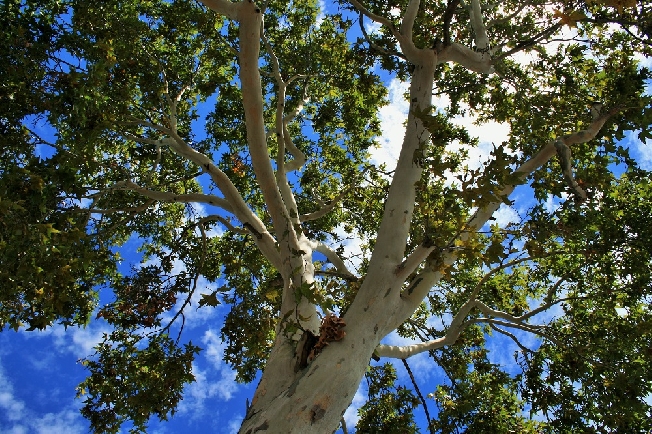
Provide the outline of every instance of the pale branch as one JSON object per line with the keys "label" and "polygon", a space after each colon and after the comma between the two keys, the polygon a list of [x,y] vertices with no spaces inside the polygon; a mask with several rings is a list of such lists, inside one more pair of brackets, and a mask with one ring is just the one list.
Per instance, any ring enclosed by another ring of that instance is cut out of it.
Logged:
{"label": "pale branch", "polygon": [[361,11],[359,14],[359,25],[362,33],[365,39],[371,48],[383,54],[387,55],[396,56],[405,59],[407,58],[404,55],[396,51],[392,50],[388,50],[374,43],[369,36],[364,26],[364,15]]}
{"label": "pale branch", "polygon": [[483,19],[483,16],[479,0],[471,0],[471,5],[469,9],[471,25],[475,35],[475,42],[477,51],[488,56],[489,45],[489,41]]}
{"label": "pale branch", "polygon": [[469,300],[463,305],[453,319],[445,336],[440,338],[421,343],[403,346],[397,346],[381,344],[377,346],[375,352],[379,357],[383,357],[403,359],[410,357],[423,352],[432,351],[454,343],[459,337],[463,330],[473,323],[463,321],[475,305],[475,300]]}
{"label": "pale branch", "polygon": [[344,418],[343,415],[340,422],[343,433],[344,434],[348,434],[348,431],[346,423]]}
{"label": "pale branch", "polygon": [[204,217],[199,220],[199,224],[203,224],[212,221],[216,221],[220,223],[225,227],[226,227],[228,231],[239,234],[244,235],[251,233],[245,229],[240,228],[236,227],[231,223],[229,219],[223,217],[218,215],[209,215]]}
{"label": "pale branch", "polygon": [[284,122],[283,129],[283,138],[285,145],[286,150],[292,155],[293,159],[285,164],[284,168],[286,173],[293,171],[298,170],[305,164],[306,160],[305,154],[299,149],[296,146],[291,139],[287,126],[287,122]]}
{"label": "pale branch", "polygon": [[[413,215],[415,203],[415,185],[420,178],[423,170],[420,165],[414,165],[414,153],[421,145],[429,140],[429,133],[416,113],[431,106],[433,84],[436,55],[432,50],[422,50],[419,54],[421,58],[416,64],[410,85],[410,110],[408,114],[407,126],[396,167],[384,206],[383,216],[377,234],[376,246],[369,265],[370,272],[390,273],[391,277],[397,284],[393,286],[397,292],[400,291],[400,283],[395,275],[395,267],[403,261]],[[368,290],[363,286],[362,291]]]}
{"label": "pale branch", "polygon": [[586,297],[567,297],[561,298],[544,304],[533,310],[516,318],[520,321],[524,321],[536,315],[549,309],[556,304],[571,300],[582,299]]}
{"label": "pale branch", "polygon": [[[292,213],[283,201],[268,152],[265,129],[263,92],[259,68],[262,19],[261,10],[252,2],[243,2],[238,4],[239,38],[240,50],[239,57],[240,71],[239,75],[241,85],[248,145],[256,180],[264,199],[276,233],[283,238],[287,239],[295,248],[298,244],[296,232],[289,219]],[[285,247],[287,243],[281,243]]]}
{"label": "pale branch", "polygon": [[559,278],[555,284],[550,287],[547,293],[545,298],[543,300],[547,301],[552,300],[553,297],[556,292],[560,287],[567,279],[570,276],[571,272],[569,271]]}
{"label": "pale branch", "polygon": [[448,46],[444,46],[438,53],[438,63],[445,63],[450,61],[458,64],[472,71],[484,74],[490,74],[494,72],[494,66],[491,57],[482,52],[474,50],[458,43],[453,42]]}
{"label": "pale branch", "polygon": [[[286,81],[286,83],[288,86],[294,82],[295,81],[301,79],[305,79],[311,76],[304,74],[295,74]],[[301,110],[297,110],[293,117],[297,115]]]}
{"label": "pale branch", "polygon": [[375,353],[378,357],[382,357],[398,359],[405,359],[418,354],[425,352],[433,351],[454,343],[458,337],[457,335],[447,334],[446,336],[426,342],[410,345],[399,346],[380,344],[375,348]]}
{"label": "pale branch", "polygon": [[396,267],[395,273],[398,278],[404,280],[418,268],[437,247],[435,246],[426,246],[422,244],[412,251],[403,262]]}
{"label": "pale branch", "polygon": [[216,206],[221,208],[228,212],[233,213],[233,208],[229,202],[223,198],[217,196],[198,193],[189,193],[181,194],[169,192],[153,190],[140,186],[131,180],[117,183],[114,189],[121,190],[127,190],[136,192],[143,196],[156,200],[166,202],[191,203],[204,203]]}
{"label": "pale branch", "polygon": [[441,263],[437,269],[429,267],[425,267],[423,271],[417,274],[405,290],[402,291],[400,298],[402,302],[397,312],[395,322],[397,327],[404,321],[411,316],[431,290],[441,279],[446,273],[446,269],[450,267],[454,263],[457,258],[457,251],[448,251],[441,254]]}
{"label": "pale branch", "polygon": [[[284,164],[285,173],[298,170],[305,164],[306,160],[305,154],[295,146],[291,138],[288,128],[289,123],[293,121],[303,109],[304,106],[309,100],[306,87],[304,87],[304,92],[302,100],[293,111],[283,116],[282,126],[283,138],[285,149],[293,158],[292,160]],[[300,78],[305,78],[308,76],[297,74],[288,80],[285,85],[289,85],[294,80]]]}
{"label": "pale branch", "polygon": [[237,21],[239,20],[238,13],[242,8],[240,2],[236,3],[232,2],[228,0],[200,0],[205,6],[219,14],[223,15],[232,20]]}
{"label": "pale branch", "polygon": [[490,324],[491,329],[495,331],[508,337],[514,341],[516,345],[520,348],[522,352],[526,353],[527,352],[531,352],[533,351],[526,347],[518,340],[515,335],[505,330],[498,327],[494,324]]}
{"label": "pale branch", "polygon": [[328,246],[322,242],[318,242],[312,241],[312,248],[317,252],[322,254],[334,265],[338,272],[352,277],[356,277],[353,273],[349,271],[344,262],[335,251]]}
{"label": "pale branch", "polygon": [[[276,246],[276,241],[269,233],[263,222],[247,205],[237,189],[225,173],[218,168],[208,156],[199,152],[189,145],[177,134],[166,128],[154,124],[170,136],[158,141],[163,146],[167,146],[175,153],[201,167],[204,172],[209,174],[214,183],[220,190],[224,196],[222,203],[227,205],[224,209],[235,215],[237,219],[244,223],[249,223],[257,233],[264,236],[256,242],[264,255],[276,266],[280,266],[281,262]],[[149,123],[141,120],[133,122],[141,122]]]}
{"label": "pale branch", "polygon": [[191,86],[190,85],[184,86],[176,96],[172,100],[169,96],[169,94],[167,91],[167,82],[166,85],[166,91],[165,95],[169,106],[168,122],[169,120],[170,128],[177,134],[177,111],[178,103],[180,102],[183,95]]}
{"label": "pale branch", "polygon": [[[591,122],[588,128],[569,134],[548,142],[538,153],[526,161],[513,172],[514,175],[520,175],[523,179],[537,169],[546,163],[557,152],[554,144],[555,140],[561,140],[567,146],[574,144],[585,143],[595,138],[608,119],[620,111],[622,107],[617,107],[602,114]],[[478,210],[468,222],[466,226],[471,230],[481,228],[499,207],[502,201],[496,201]],[[516,186],[514,185],[509,185],[496,195],[499,197],[507,197],[512,193]]]}
{"label": "pale branch", "polygon": [[289,212],[289,217],[293,225],[299,224],[297,212],[297,204],[288,182],[286,175],[285,160],[285,143],[286,145],[285,133],[287,130],[283,121],[287,86],[281,75],[279,61],[266,37],[261,32],[261,37],[267,52],[271,60],[273,75],[277,84],[276,134],[277,149],[276,164],[277,168],[275,177],[278,188],[286,208]]}
{"label": "pale branch", "polygon": [[498,310],[491,308],[484,303],[476,299],[476,306],[483,314],[488,315],[506,320],[510,322],[515,323],[521,322],[520,319],[506,312]]}
{"label": "pale branch", "polygon": [[572,159],[572,154],[570,149],[559,137],[554,143],[560,162],[564,179],[573,192],[582,200],[587,199],[587,194],[581,187],[575,179],[573,175],[572,167],[571,163]]}
{"label": "pale branch", "polygon": [[155,200],[148,200],[142,205],[136,207],[120,208],[108,208],[104,209],[92,208],[85,208],[71,209],[67,211],[77,213],[102,214],[128,213],[134,213],[141,212],[145,210],[155,203]]}
{"label": "pale branch", "polygon": [[546,327],[542,326],[534,326],[529,324],[517,323],[513,323],[506,321],[497,320],[492,318],[476,318],[466,322],[467,326],[471,324],[484,323],[498,325],[506,327],[519,329],[530,333],[538,335],[547,339],[559,345],[558,341],[543,330]]}
{"label": "pale branch", "polygon": [[407,41],[413,41],[413,31],[414,25],[418,12],[420,4],[420,0],[410,0],[404,14],[403,19],[401,23],[400,29],[400,33],[406,37]]}
{"label": "pale branch", "polygon": [[349,187],[344,189],[334,198],[330,200],[325,203],[320,203],[321,208],[313,212],[300,215],[300,222],[312,221],[322,217],[326,215],[338,206],[343,197],[350,192],[353,187]]}
{"label": "pale branch", "polygon": [[281,84],[285,85],[280,70],[280,66],[278,58],[275,53],[269,41],[264,33],[264,27],[262,32],[261,30],[261,39],[270,58],[272,69],[272,75],[277,80],[277,84]]}

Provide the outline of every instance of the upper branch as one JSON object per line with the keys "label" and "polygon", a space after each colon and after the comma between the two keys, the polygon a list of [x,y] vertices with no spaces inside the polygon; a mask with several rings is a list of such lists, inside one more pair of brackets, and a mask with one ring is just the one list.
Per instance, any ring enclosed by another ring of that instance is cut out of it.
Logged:
{"label": "upper branch", "polygon": [[420,4],[420,0],[410,0],[405,12],[401,25],[400,29],[400,33],[406,37],[408,41],[412,41],[413,32],[414,24],[419,8]]}
{"label": "upper branch", "polygon": [[193,203],[205,203],[220,207],[221,208],[228,212],[233,213],[233,209],[230,203],[226,200],[217,196],[198,193],[177,194],[177,193],[152,190],[141,186],[130,180],[121,182],[118,182],[114,188],[116,190],[128,190],[136,192],[148,198],[166,202]]}
{"label": "upper branch", "polygon": [[241,4],[232,2],[227,0],[199,0],[210,9],[233,20],[238,20],[238,12],[241,8]]}
{"label": "upper branch", "polygon": [[[556,152],[555,141],[560,141],[567,146],[574,144],[585,143],[595,138],[608,119],[623,109],[619,106],[602,114],[592,121],[588,128],[569,134],[548,142],[539,152],[524,163],[514,171],[514,174],[519,174],[524,178],[538,168],[545,164]],[[498,208],[502,202],[498,200],[478,210],[475,215],[471,218],[467,224],[467,228],[472,229],[477,229],[483,226]],[[498,197],[508,197],[513,191],[516,185],[507,185],[498,195]]]}
{"label": "upper branch", "polygon": [[327,257],[327,258],[336,268],[339,272],[347,276],[356,277],[353,273],[349,271],[345,264],[339,256],[338,254],[325,244],[321,242],[315,242],[313,245],[313,249]]}
{"label": "upper branch", "polygon": [[380,344],[376,348],[376,354],[381,357],[399,358],[404,359],[423,352],[430,351],[452,344],[457,340],[464,329],[468,327],[471,323],[463,321],[476,304],[476,300],[470,299],[463,305],[453,319],[445,336],[441,338],[417,344],[404,346],[396,346]]}
{"label": "upper branch", "polygon": [[412,37],[414,22],[419,9],[420,0],[410,0],[405,12],[401,25],[400,30],[398,30],[389,19],[373,13],[366,8],[357,0],[348,0],[361,14],[363,14],[374,21],[386,27],[398,41],[405,57],[411,62],[415,64],[420,64],[423,56],[413,43]]}
{"label": "upper branch", "polygon": [[482,11],[479,0],[471,0],[471,4],[470,11],[469,9],[471,25],[475,34],[475,41],[478,52],[487,53],[489,46],[489,41],[483,19]]}
{"label": "upper branch", "polygon": [[239,56],[241,85],[248,145],[256,180],[265,200],[276,233],[283,238],[289,237],[293,244],[297,244],[296,233],[289,220],[290,216],[296,213],[296,209],[289,210],[290,204],[285,204],[269,157],[265,130],[263,93],[259,68],[262,19],[262,11],[252,2],[242,2],[240,6],[238,16],[239,24],[239,37],[240,51]]}

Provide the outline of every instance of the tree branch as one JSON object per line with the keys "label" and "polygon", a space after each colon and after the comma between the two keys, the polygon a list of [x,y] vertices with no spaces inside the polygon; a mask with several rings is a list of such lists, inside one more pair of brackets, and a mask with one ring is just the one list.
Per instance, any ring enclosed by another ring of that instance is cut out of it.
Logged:
{"label": "tree branch", "polygon": [[362,33],[365,39],[371,48],[376,50],[383,54],[388,55],[393,55],[405,59],[407,59],[403,54],[393,50],[388,50],[374,43],[370,38],[364,26],[363,17],[364,19],[364,14],[360,11],[359,18],[359,25]]}
{"label": "tree branch", "polygon": [[[546,163],[556,152],[555,141],[560,140],[567,146],[574,144],[585,143],[595,138],[608,119],[623,109],[619,106],[602,114],[592,121],[588,128],[569,134],[548,142],[539,152],[521,165],[512,173],[515,175],[520,175],[523,179],[532,172]],[[467,224],[469,231],[482,227],[499,207],[502,201],[495,201],[477,211]],[[509,185],[496,195],[499,197],[508,197],[513,191],[516,185]],[[462,237],[466,237],[463,233]]]}
{"label": "tree branch", "polygon": [[420,0],[410,0],[407,7],[405,12],[403,18],[400,28],[400,33],[405,36],[406,40],[411,42],[413,38],[413,29],[416,18],[419,8],[420,4]]}
{"label": "tree branch", "polygon": [[490,324],[491,329],[508,337],[513,340],[520,349],[524,352],[531,352],[533,351],[526,347],[522,344],[520,342],[516,337],[515,335],[505,330],[498,327],[494,324]]}
{"label": "tree branch", "polygon": [[294,248],[298,247],[296,234],[294,228],[289,219],[292,214],[298,214],[296,209],[291,210],[287,208],[291,204],[285,204],[268,154],[263,113],[264,109],[262,87],[259,68],[260,46],[262,22],[262,13],[253,2],[244,2],[239,4],[238,20],[240,24],[239,29],[239,37],[240,51],[239,55],[240,77],[247,135],[249,150],[257,183],[264,197],[276,234],[289,240]]}
{"label": "tree branch", "polygon": [[178,193],[151,190],[141,186],[130,180],[116,183],[114,189],[119,190],[128,190],[136,192],[151,199],[166,202],[193,203],[205,203],[220,207],[221,208],[228,212],[233,213],[233,208],[229,202],[223,198],[212,195],[198,193],[176,194]]}
{"label": "tree branch", "polygon": [[376,354],[380,357],[384,357],[404,359],[423,352],[435,350],[454,343],[459,337],[463,330],[473,323],[463,321],[475,305],[476,300],[468,300],[460,309],[453,319],[445,336],[440,338],[421,343],[404,346],[396,346],[380,344],[376,348]]}
{"label": "tree branch", "polygon": [[445,11],[443,15],[443,47],[451,45],[450,26],[453,18],[455,14],[456,9],[460,2],[460,0],[449,0]]}
{"label": "tree branch", "polygon": [[225,16],[232,20],[237,21],[238,19],[238,13],[241,8],[240,2],[236,3],[226,0],[198,0],[210,9],[220,14]]}
{"label": "tree branch", "polygon": [[479,0],[471,0],[471,6],[469,10],[471,25],[475,34],[475,42],[477,51],[489,57],[489,40],[486,31],[485,25],[484,25],[482,12]]}

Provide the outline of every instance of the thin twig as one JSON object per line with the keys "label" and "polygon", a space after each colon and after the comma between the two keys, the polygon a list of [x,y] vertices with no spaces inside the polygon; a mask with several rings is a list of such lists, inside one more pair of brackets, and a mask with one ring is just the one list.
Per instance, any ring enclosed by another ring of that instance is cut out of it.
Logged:
{"label": "thin twig", "polygon": [[402,359],[403,364],[405,367],[408,373],[417,394],[423,406],[424,410],[428,423],[428,428],[432,433],[432,424],[427,404],[420,390],[412,372],[406,359]]}

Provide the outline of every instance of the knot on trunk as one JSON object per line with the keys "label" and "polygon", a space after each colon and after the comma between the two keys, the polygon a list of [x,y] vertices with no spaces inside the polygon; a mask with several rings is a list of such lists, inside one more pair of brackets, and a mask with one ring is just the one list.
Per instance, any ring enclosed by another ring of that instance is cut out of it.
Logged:
{"label": "knot on trunk", "polygon": [[328,313],[322,321],[319,331],[319,336],[315,336],[309,331],[305,331],[297,347],[297,364],[295,368],[295,372],[307,367],[308,363],[312,361],[330,342],[342,340],[347,333],[342,329],[346,326],[344,319],[340,318],[333,314]]}

